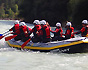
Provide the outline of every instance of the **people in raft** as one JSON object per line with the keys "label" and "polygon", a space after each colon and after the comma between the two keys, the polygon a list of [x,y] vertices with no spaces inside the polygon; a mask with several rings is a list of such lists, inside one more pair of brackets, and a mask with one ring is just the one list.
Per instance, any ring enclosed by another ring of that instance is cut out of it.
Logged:
{"label": "people in raft", "polygon": [[84,37],[88,37],[88,21],[87,20],[83,20],[82,22],[82,26],[83,26],[81,30],[77,32],[73,33],[74,34],[80,34],[81,32],[81,36]]}
{"label": "people in raft", "polygon": [[65,36],[65,40],[66,39],[74,38],[74,33],[73,35],[74,31],[74,27],[73,29],[71,22],[68,22],[67,20],[66,26],[66,30],[65,34],[61,34]]}
{"label": "people in raft", "polygon": [[46,25],[46,21],[45,20],[41,20],[40,22],[41,26],[41,28],[37,34],[38,34],[39,40],[41,42],[45,42],[43,43],[50,42],[50,27]]}
{"label": "people in raft", "polygon": [[19,29],[14,32],[14,34],[15,32],[17,36],[13,39],[16,41],[20,40],[24,42],[30,38],[30,36],[28,35],[32,29],[28,27],[25,23],[26,22],[22,22],[18,25],[20,26],[15,28]]}
{"label": "people in raft", "polygon": [[40,22],[39,20],[34,20],[33,25],[34,23],[34,28],[32,28],[31,32],[29,34],[30,36],[33,32],[33,36],[31,40],[34,42],[38,42],[39,41],[38,36],[39,38],[38,34],[37,34],[40,29],[41,29]]}
{"label": "people in raft", "polygon": [[55,31],[50,30],[54,35],[54,37],[52,37],[52,41],[57,41],[58,40],[59,41],[63,39],[62,35],[63,31],[61,25],[62,24],[58,22],[57,24],[56,22],[56,27]]}
{"label": "people in raft", "polygon": [[34,28],[32,29],[28,27],[25,23],[26,22],[21,22],[20,25],[18,20],[14,21],[17,22],[13,25],[15,26],[9,30],[11,31],[12,29],[16,29],[14,30],[14,34],[17,34],[18,35],[14,38],[16,41],[21,40],[25,42],[26,41],[29,39],[31,34],[33,33],[34,36],[30,39],[34,42],[45,42],[45,43],[50,41],[50,30],[53,34],[54,32],[54,38],[53,36],[52,41],[59,40],[63,40],[62,34],[63,35],[65,35],[65,39],[69,39],[74,37],[74,34],[71,34],[74,32],[74,28],[72,26],[71,22],[67,22],[66,26],[66,30],[65,34],[61,33],[63,32],[61,25],[61,23],[56,23],[56,27],[55,31],[52,31],[50,25],[48,24],[49,23],[44,20],[40,21],[38,20],[34,20],[33,25],[34,23]]}

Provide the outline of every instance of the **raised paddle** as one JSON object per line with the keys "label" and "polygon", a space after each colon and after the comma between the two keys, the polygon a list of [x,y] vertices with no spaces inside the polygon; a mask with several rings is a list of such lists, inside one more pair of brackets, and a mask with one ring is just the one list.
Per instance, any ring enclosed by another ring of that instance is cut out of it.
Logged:
{"label": "raised paddle", "polygon": [[12,39],[16,37],[18,35],[13,35],[11,36],[5,37],[5,41],[11,40]]}
{"label": "raised paddle", "polygon": [[31,39],[29,39],[21,45],[22,50]]}

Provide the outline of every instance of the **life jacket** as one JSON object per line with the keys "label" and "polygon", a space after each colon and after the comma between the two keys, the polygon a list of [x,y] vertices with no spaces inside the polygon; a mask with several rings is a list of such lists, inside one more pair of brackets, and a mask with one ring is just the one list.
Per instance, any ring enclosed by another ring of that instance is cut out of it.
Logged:
{"label": "life jacket", "polygon": [[35,37],[37,37],[37,36],[36,32],[40,30],[41,28],[41,26],[40,25],[36,25],[33,29],[32,31]]}
{"label": "life jacket", "polygon": [[11,31],[14,30],[12,31],[16,34],[20,34],[19,25],[20,24],[15,24]]}
{"label": "life jacket", "polygon": [[43,38],[50,38],[50,30],[48,26],[44,25],[42,29],[41,29],[43,33]]}
{"label": "life jacket", "polygon": [[22,34],[22,37],[28,37],[29,35],[27,34],[29,34],[31,30],[32,29],[26,26],[21,26],[21,29],[20,30]]}
{"label": "life jacket", "polygon": [[68,28],[67,29],[65,35],[67,38],[73,38],[74,36],[74,35],[70,33],[74,32],[74,28],[72,27]]}
{"label": "life jacket", "polygon": [[54,37],[55,36],[63,37],[61,36],[63,35],[59,33],[63,32],[62,28],[59,28],[59,27],[55,29]]}
{"label": "life jacket", "polygon": [[43,32],[42,28],[41,28],[38,33],[38,35],[37,33],[38,37],[43,36]]}
{"label": "life jacket", "polygon": [[88,33],[88,27],[83,27],[81,30],[81,36],[86,37],[86,36]]}

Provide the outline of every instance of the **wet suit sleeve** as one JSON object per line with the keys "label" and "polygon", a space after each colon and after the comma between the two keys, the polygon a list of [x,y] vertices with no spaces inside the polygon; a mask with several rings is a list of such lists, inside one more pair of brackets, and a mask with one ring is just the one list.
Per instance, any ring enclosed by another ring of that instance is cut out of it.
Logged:
{"label": "wet suit sleeve", "polygon": [[85,30],[84,26],[80,31],[73,33],[75,34],[79,34],[85,31]]}
{"label": "wet suit sleeve", "polygon": [[73,34],[80,34],[82,32],[80,31],[76,32]]}
{"label": "wet suit sleeve", "polygon": [[53,33],[57,33],[60,29],[57,29],[55,31],[49,30]]}

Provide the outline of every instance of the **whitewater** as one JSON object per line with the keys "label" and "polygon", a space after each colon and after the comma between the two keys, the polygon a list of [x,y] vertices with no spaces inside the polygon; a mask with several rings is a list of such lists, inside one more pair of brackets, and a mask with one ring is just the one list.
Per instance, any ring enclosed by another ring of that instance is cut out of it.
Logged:
{"label": "whitewater", "polygon": [[[50,53],[38,52],[28,51],[18,50],[14,48],[8,47],[10,46],[6,43],[5,38],[4,38],[0,40],[0,70],[88,70],[88,53],[78,53],[74,54],[58,53]],[[0,20],[0,34],[4,33],[4,32],[9,30],[14,24],[14,21],[8,20]],[[33,26],[33,25],[25,23],[28,25],[28,26],[32,28]]]}

